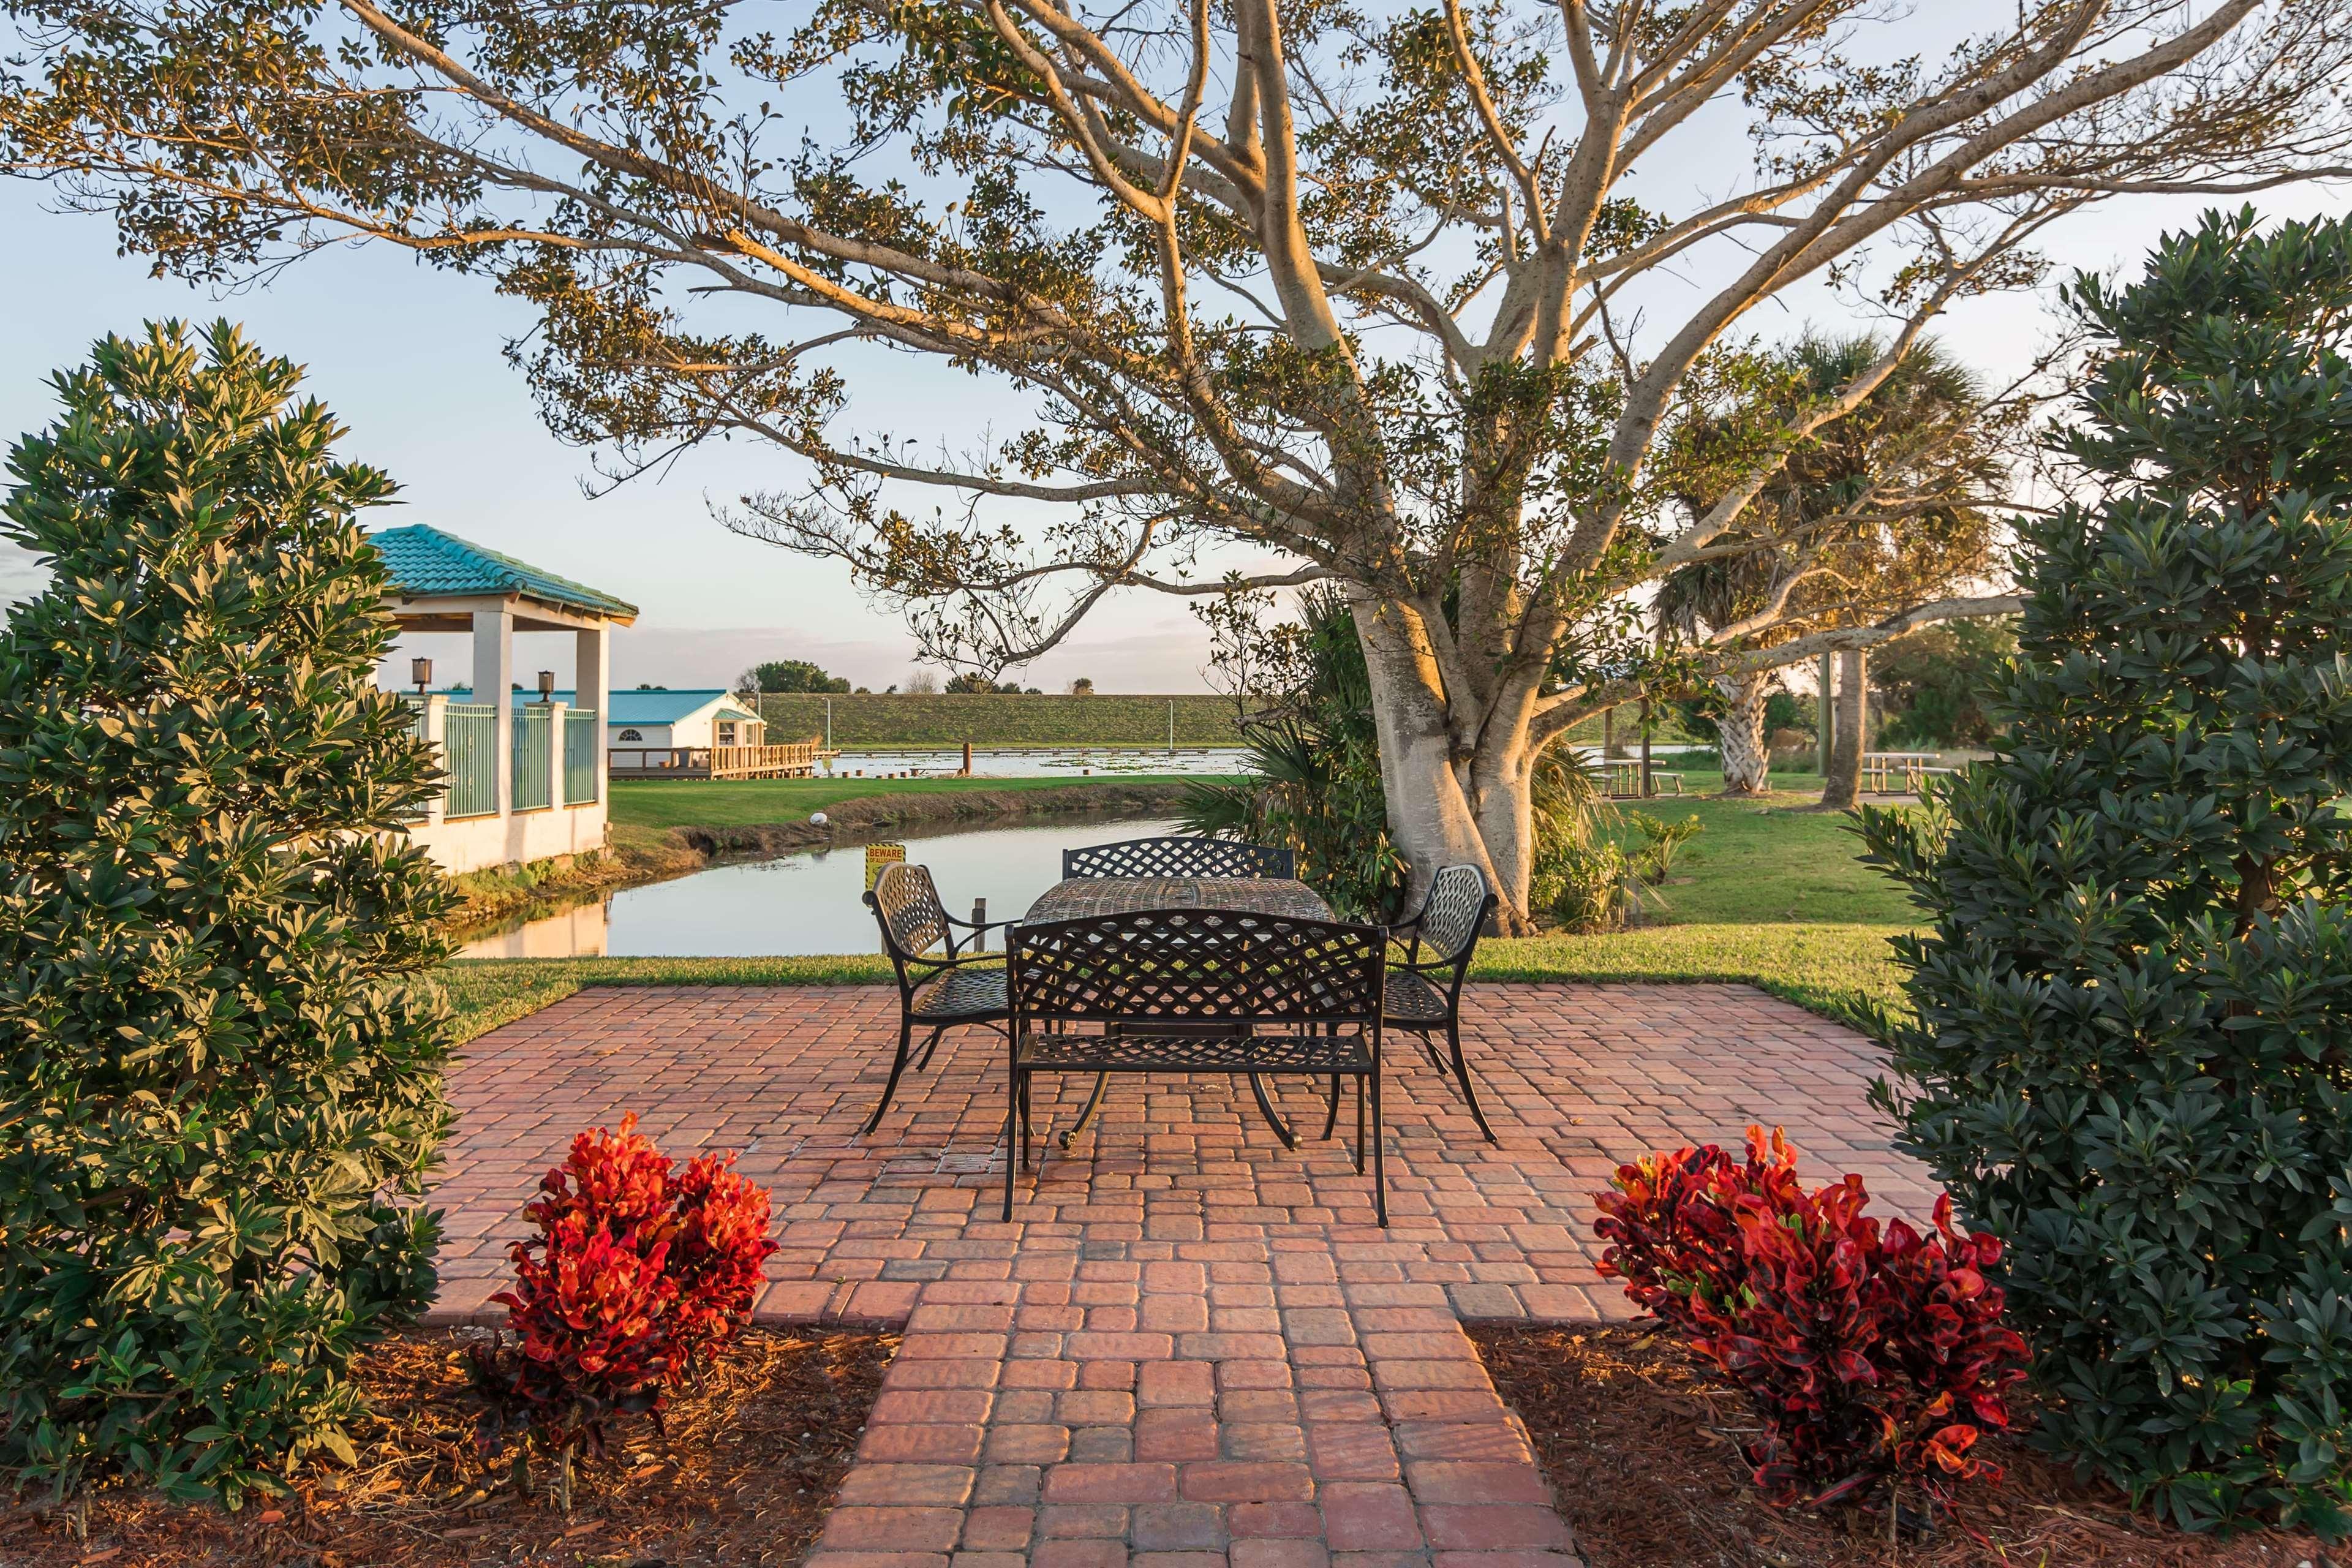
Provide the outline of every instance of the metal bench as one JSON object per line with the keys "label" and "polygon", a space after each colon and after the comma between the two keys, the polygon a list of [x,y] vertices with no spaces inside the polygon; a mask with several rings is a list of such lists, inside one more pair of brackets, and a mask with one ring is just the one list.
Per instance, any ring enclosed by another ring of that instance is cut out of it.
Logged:
{"label": "metal bench", "polygon": [[1136,839],[1064,850],[1063,879],[1185,878],[1206,879],[1237,878],[1290,879],[1296,877],[1296,857],[1292,849],[1204,837],[1164,837]]}
{"label": "metal bench", "polygon": [[1381,1041],[1388,934],[1386,929],[1217,908],[1143,910],[1016,926],[1009,934],[1006,963],[1012,1007],[1004,1219],[1012,1218],[1016,1173],[1029,1163],[1032,1137],[1029,1089],[1035,1074],[1174,1072],[1248,1076],[1261,1111],[1286,1144],[1294,1141],[1261,1084],[1262,1074],[1356,1079],[1358,1104],[1354,1165],[1361,1172],[1370,1152],[1376,1216],[1387,1225],[1381,1131]]}

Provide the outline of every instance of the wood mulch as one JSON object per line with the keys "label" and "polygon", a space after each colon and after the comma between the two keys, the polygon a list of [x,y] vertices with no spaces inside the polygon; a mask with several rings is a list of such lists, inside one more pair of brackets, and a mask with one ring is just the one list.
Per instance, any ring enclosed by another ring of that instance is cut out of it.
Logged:
{"label": "wood mulch", "polygon": [[37,1508],[0,1510],[0,1568],[454,1568],[485,1563],[646,1568],[790,1564],[813,1544],[856,1447],[898,1336],[814,1331],[749,1331],[719,1357],[703,1380],[672,1397],[658,1430],[648,1417],[627,1417],[608,1428],[606,1455],[580,1467],[569,1518],[556,1502],[553,1464],[534,1455],[529,1493],[511,1477],[512,1454],[492,1462],[477,1452],[466,1352],[484,1330],[404,1334],[366,1355],[359,1369],[373,1413],[352,1430],[361,1465],[301,1481],[292,1498],[250,1500],[239,1513],[173,1505],[146,1491],[103,1488],[89,1496],[81,1540],[67,1514]]}
{"label": "wood mulch", "polygon": [[2180,1533],[2135,1513],[2114,1489],[2076,1482],[2070,1468],[2054,1464],[2011,1437],[1986,1449],[2008,1472],[2000,1485],[1978,1489],[1926,1539],[1889,1543],[1885,1512],[1778,1510],[1762,1502],[1738,1449],[1755,1426],[1743,1397],[1654,1325],[1536,1326],[1502,1323],[1469,1326],[1497,1389],[1525,1422],[1589,1568],[2352,1568],[2341,1547],[2330,1557],[2311,1536],[2257,1532],[2225,1541]]}

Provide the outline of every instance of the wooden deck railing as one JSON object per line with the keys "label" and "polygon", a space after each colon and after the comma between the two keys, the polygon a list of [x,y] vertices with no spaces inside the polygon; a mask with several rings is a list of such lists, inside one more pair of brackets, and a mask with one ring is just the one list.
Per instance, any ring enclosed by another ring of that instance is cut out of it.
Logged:
{"label": "wooden deck railing", "polygon": [[820,742],[814,739],[800,743],[668,748],[651,747],[615,747],[608,750],[608,771],[614,778],[730,779],[810,776],[815,769]]}

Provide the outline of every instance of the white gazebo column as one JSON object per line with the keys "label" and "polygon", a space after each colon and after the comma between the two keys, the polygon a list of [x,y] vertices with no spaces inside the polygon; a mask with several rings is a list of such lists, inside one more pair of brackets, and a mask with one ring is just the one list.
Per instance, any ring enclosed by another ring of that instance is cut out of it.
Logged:
{"label": "white gazebo column", "polygon": [[611,734],[610,720],[609,626],[601,622],[575,633],[575,666],[574,700],[579,708],[593,709],[596,715],[595,756],[595,799],[600,803],[608,801],[608,752],[605,739]]}
{"label": "white gazebo column", "polygon": [[568,805],[566,769],[567,716],[572,705],[555,700],[548,705],[550,741],[548,764],[551,775],[547,794],[551,807],[561,809]]}
{"label": "white gazebo column", "polygon": [[509,607],[477,611],[472,614],[474,700],[494,708],[495,800],[499,816],[511,814],[513,781],[513,651],[514,615]]}
{"label": "white gazebo column", "polygon": [[[422,737],[432,749],[436,764],[446,770],[446,695],[432,692],[424,698]],[[446,816],[447,793],[446,787],[434,793],[428,802],[420,826],[437,826]]]}

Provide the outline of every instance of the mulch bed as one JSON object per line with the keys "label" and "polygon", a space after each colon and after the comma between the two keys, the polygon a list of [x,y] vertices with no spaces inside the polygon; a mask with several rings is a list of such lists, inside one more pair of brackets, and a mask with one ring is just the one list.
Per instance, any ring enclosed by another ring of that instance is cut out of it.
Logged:
{"label": "mulch bed", "polygon": [[552,1463],[535,1457],[530,1494],[513,1482],[509,1458],[490,1463],[477,1451],[465,1350],[484,1330],[404,1334],[367,1355],[360,1370],[373,1412],[352,1433],[361,1466],[303,1481],[293,1498],[249,1501],[240,1513],[175,1506],[142,1490],[100,1489],[89,1498],[86,1541],[78,1541],[64,1516],[31,1508],[0,1511],[0,1564],[7,1568],[450,1568],[489,1563],[671,1568],[790,1564],[812,1545],[857,1445],[897,1335],[750,1331],[720,1355],[703,1381],[672,1397],[658,1431],[647,1417],[625,1418],[608,1429],[606,1455],[579,1468],[570,1518],[557,1505]]}
{"label": "mulch bed", "polygon": [[2083,1482],[2011,1437],[1984,1450],[2006,1468],[2006,1479],[1962,1501],[1958,1525],[1945,1518],[1928,1539],[1888,1543],[1885,1513],[1777,1510],[1760,1500],[1739,1449],[1756,1425],[1744,1401],[1669,1337],[1644,1324],[1571,1327],[1490,1324],[1469,1327],[1499,1392],[1523,1418],[1589,1568],[2352,1568],[2341,1548],[2331,1558],[2311,1536],[2258,1532],[2226,1541],[2184,1534],[2132,1513],[2119,1492]]}

